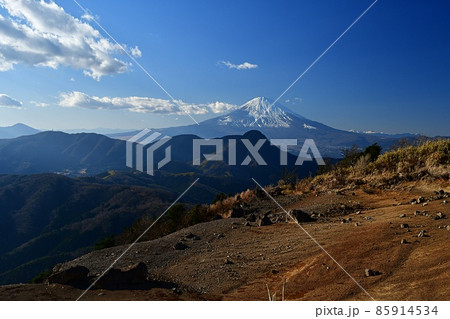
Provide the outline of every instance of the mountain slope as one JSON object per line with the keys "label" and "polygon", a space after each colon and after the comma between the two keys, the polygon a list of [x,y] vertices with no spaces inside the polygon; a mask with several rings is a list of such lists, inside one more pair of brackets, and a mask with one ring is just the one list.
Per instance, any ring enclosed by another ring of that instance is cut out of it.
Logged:
{"label": "mountain slope", "polygon": [[12,126],[6,127],[0,127],[0,139],[7,139],[14,138],[22,136],[31,135],[39,133],[40,131],[21,123],[19,123]]}
{"label": "mountain slope", "polygon": [[0,239],[2,243],[0,250],[0,284],[27,281],[44,269],[52,266],[56,263],[91,250],[94,244],[112,234],[120,233],[138,219],[145,215],[155,216],[164,211],[177,196],[174,192],[158,189],[150,189],[142,187],[90,183],[58,175],[46,174],[42,175],[16,176],[0,176]]}

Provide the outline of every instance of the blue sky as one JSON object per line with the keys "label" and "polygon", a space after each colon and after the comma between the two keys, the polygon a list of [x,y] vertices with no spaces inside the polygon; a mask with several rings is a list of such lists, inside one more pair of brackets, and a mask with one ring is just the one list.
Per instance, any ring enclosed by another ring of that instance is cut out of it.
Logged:
{"label": "blue sky", "polygon": [[[277,98],[372,2],[359,0],[275,1],[127,1],[79,0],[105,29],[132,53],[140,64],[191,111],[193,117],[199,121],[216,116],[257,96]],[[71,0],[40,3],[33,0],[0,0],[0,127],[20,122],[42,129],[107,128],[140,129],[192,124],[192,120],[184,114],[179,114],[164,92],[150,79],[90,20],[82,17],[85,13]],[[279,101],[303,116],[340,129],[369,130],[392,133],[409,132],[433,135],[450,135],[448,120],[450,116],[450,23],[448,19],[450,3],[442,1],[424,1],[381,0]],[[220,61],[238,65],[247,61],[249,68],[231,68]],[[20,36],[27,26],[34,31],[26,37]],[[81,45],[66,44],[71,38]],[[98,65],[105,60],[108,65]]]}

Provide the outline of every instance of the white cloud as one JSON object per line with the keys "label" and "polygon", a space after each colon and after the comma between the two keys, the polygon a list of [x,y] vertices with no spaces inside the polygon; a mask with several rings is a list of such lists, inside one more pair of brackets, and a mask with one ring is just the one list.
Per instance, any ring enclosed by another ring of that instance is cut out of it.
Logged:
{"label": "white cloud", "polygon": [[[53,1],[19,0],[0,0],[0,6],[6,10],[9,16],[5,17],[0,14],[0,71],[12,70],[16,64],[24,64],[34,66],[42,66],[56,69],[61,65],[83,70],[84,74],[96,80],[100,80],[102,76],[127,72],[128,63],[115,57],[115,54],[122,52],[119,46],[101,35],[99,31],[86,22],[76,18],[67,13]],[[136,57],[140,56],[140,50],[136,47],[129,52],[135,51]],[[93,17],[86,16],[82,17],[88,21]]]}
{"label": "white cloud", "polygon": [[220,61],[218,62],[226,66],[230,69],[245,70],[250,69],[254,69],[258,68],[258,65],[249,63],[250,62],[245,62],[241,64],[234,64],[228,61]]}
{"label": "white cloud", "polygon": [[50,105],[47,103],[34,101],[30,101],[30,103],[36,106],[41,107],[47,107]]}
{"label": "white cloud", "polygon": [[142,53],[138,47],[138,46],[133,47],[135,48],[131,48],[131,50],[130,50],[133,57],[138,58],[142,57]]}
{"label": "white cloud", "polygon": [[94,16],[88,13],[85,13],[82,17],[82,19],[89,21],[91,21],[96,20]]}
{"label": "white cloud", "polygon": [[290,103],[294,105],[295,104],[301,103],[303,100],[303,99],[299,97],[295,97],[291,99],[287,99],[283,102],[288,103]]}
{"label": "white cloud", "polygon": [[127,110],[132,112],[145,113],[170,114],[185,114],[185,112],[192,114],[196,114],[221,113],[235,108],[237,106],[222,102],[217,102],[206,104],[198,104],[188,103],[178,100],[174,102],[169,100],[146,97],[139,97],[135,96],[127,97],[102,97],[90,96],[82,92],[75,91],[61,94],[59,104],[62,107],[77,107],[90,109],[111,110]]}
{"label": "white cloud", "polygon": [[231,104],[230,104],[223,102],[215,101],[217,102],[207,104],[208,108],[210,109],[212,113],[222,113],[227,112],[236,108],[238,106]]}
{"label": "white cloud", "polygon": [[1,107],[8,108],[15,108],[19,109],[22,108],[23,103],[19,101],[13,98],[12,98],[5,94],[0,94],[0,109]]}

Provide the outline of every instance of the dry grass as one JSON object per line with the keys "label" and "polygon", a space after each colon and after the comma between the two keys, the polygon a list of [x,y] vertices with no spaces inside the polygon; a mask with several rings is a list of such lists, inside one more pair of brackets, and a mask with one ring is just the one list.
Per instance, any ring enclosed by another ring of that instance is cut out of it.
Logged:
{"label": "dry grass", "polygon": [[255,196],[255,191],[249,189],[236,195],[217,202],[208,206],[208,214],[219,215],[225,218],[229,217],[232,209],[236,204],[244,202],[249,203]]}
{"label": "dry grass", "polygon": [[368,184],[372,187],[387,187],[404,180],[408,181],[426,178],[431,179],[441,179],[448,180],[450,176],[450,139],[437,139],[439,140],[427,141],[418,146],[408,146],[387,152],[379,157],[375,162],[370,162],[369,158],[361,157],[353,166],[344,168],[339,167],[332,171],[309,179],[305,179],[299,182],[296,186],[297,191],[307,192],[310,191],[322,191],[340,188],[352,188],[362,185]]}

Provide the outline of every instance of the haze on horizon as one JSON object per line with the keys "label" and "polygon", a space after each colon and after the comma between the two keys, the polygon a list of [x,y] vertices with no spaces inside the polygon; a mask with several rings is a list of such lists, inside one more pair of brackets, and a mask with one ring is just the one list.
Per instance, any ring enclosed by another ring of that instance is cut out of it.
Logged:
{"label": "haze on horizon", "polygon": [[[275,2],[237,1],[222,3],[172,1],[128,1],[125,8],[121,2],[101,1],[79,3],[89,9],[90,14],[86,14],[72,1],[0,0],[0,127],[21,122],[39,129],[93,129],[97,128],[130,129],[167,127],[192,124],[193,122],[95,23],[94,18],[124,47],[129,55],[139,63],[199,122],[226,113],[257,96],[276,98],[374,1],[288,1],[282,6]],[[407,2],[380,0],[279,102],[299,115],[339,129],[393,133],[419,133],[429,135],[450,135],[450,81],[448,77],[450,69],[450,30],[446,12],[450,9],[449,3],[428,3],[416,0]]]}

